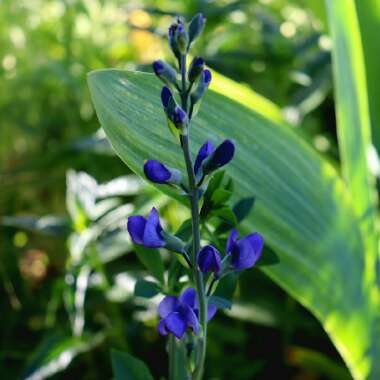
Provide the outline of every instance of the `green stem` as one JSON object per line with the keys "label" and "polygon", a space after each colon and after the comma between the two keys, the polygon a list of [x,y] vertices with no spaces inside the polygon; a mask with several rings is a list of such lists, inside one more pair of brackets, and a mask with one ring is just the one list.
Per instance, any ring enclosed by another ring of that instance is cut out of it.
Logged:
{"label": "green stem", "polygon": [[[182,137],[181,140],[189,183],[189,199],[191,208],[193,241],[192,264],[193,275],[199,302],[199,321],[200,323],[202,336],[198,337],[198,353],[196,366],[192,378],[194,380],[201,380],[203,375],[206,352],[207,322],[207,299],[205,293],[204,281],[202,273],[198,270],[196,260],[197,254],[200,249],[200,233],[199,210],[199,203],[198,188],[196,182],[190,150],[189,143],[189,127],[186,132]],[[181,97],[183,109],[187,112],[188,94],[186,90],[186,55],[182,55],[181,58],[180,65],[182,81],[182,88]]]}
{"label": "green stem", "polygon": [[176,370],[175,365],[176,367],[176,354],[175,352],[176,348],[175,341],[175,337],[172,335],[170,335],[168,345],[169,343],[169,380],[176,380],[175,378]]}

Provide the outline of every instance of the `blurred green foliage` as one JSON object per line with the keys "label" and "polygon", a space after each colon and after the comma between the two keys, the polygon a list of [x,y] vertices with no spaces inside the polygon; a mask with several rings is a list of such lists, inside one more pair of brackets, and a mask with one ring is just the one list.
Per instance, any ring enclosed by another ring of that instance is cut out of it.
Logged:
{"label": "blurred green foliage", "polygon": [[[335,134],[335,120],[331,90],[330,42],[326,32],[324,10],[319,1],[285,0],[238,1],[164,0],[124,1],[116,0],[4,0],[0,4],[0,185],[0,253],[1,330],[0,367],[6,379],[67,378],[102,379],[111,377],[110,348],[126,350],[146,360],[157,378],[166,374],[165,348],[155,329],[154,301],[133,297],[133,285],[144,273],[144,263],[128,253],[131,248],[125,236],[125,217],[133,209],[147,209],[152,200],[161,207],[170,229],[175,230],[188,211],[176,208],[172,202],[150,188],[124,193],[112,180],[119,178],[125,184],[127,169],[113,154],[102,134],[90,100],[86,82],[86,72],[99,68],[109,67],[149,69],[152,59],[168,56],[163,36],[174,14],[190,15],[202,10],[208,19],[206,34],[197,46],[213,69],[250,86],[282,107],[286,118],[304,138],[334,161],[338,159]],[[313,317],[258,270],[243,276],[237,291],[238,304],[230,312],[220,313],[210,328],[209,377],[223,379],[350,379],[349,374],[325,333]],[[107,184],[111,190],[100,195],[96,192]],[[102,201],[104,207],[98,215],[93,214]],[[132,184],[135,177],[127,177]]]}

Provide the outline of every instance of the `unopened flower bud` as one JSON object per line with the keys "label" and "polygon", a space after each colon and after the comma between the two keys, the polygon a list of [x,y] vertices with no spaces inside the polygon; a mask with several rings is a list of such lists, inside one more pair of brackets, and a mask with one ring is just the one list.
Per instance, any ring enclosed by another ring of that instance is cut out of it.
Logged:
{"label": "unopened flower bud", "polygon": [[201,99],[208,88],[211,81],[212,76],[210,71],[206,69],[202,71],[200,80],[196,89],[191,95],[191,100],[193,105],[195,104]]}
{"label": "unopened flower bud", "polygon": [[172,24],[169,28],[168,34],[169,44],[173,52],[178,59],[181,54],[186,54],[189,44],[189,37],[185,27],[184,23],[179,19],[177,23]]}
{"label": "unopened flower bud", "polygon": [[189,27],[189,44],[192,44],[202,32],[205,24],[206,20],[202,13],[199,13],[194,16],[190,22]]}
{"label": "unopened flower bud", "polygon": [[197,80],[202,73],[204,69],[205,63],[202,57],[195,57],[192,61],[189,68],[188,78],[190,82],[193,82]]}
{"label": "unopened flower bud", "polygon": [[146,177],[151,181],[155,183],[164,184],[181,184],[182,176],[180,171],[176,169],[168,167],[159,161],[155,160],[147,160],[144,165],[144,172]]}
{"label": "unopened flower bud", "polygon": [[165,84],[170,85],[174,84],[174,86],[177,82],[177,73],[175,69],[172,66],[165,62],[161,60],[158,60],[153,63],[153,69],[155,73]]}

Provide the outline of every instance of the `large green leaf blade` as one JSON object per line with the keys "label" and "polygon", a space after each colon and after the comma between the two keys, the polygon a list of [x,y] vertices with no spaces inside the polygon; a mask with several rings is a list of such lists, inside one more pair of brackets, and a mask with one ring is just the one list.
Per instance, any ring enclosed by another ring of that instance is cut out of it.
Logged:
{"label": "large green leaf blade", "polygon": [[375,231],[376,196],[375,187],[375,180],[370,168],[370,161],[372,149],[371,128],[364,58],[359,26],[354,0],[347,0],[341,1],[327,0],[327,6],[331,33],[333,41],[333,60],[335,91],[335,99],[337,114],[337,128],[343,176],[352,195],[354,209],[360,222],[365,242],[366,282],[370,287],[376,281],[377,239]]}
{"label": "large green leaf blade", "polygon": [[127,353],[118,351],[112,351],[111,356],[113,373],[115,377],[115,380],[153,380],[149,370],[143,361],[140,360]]}
{"label": "large green leaf blade", "polygon": [[[377,0],[355,0],[356,9],[360,28],[360,34],[364,57],[365,70],[369,109],[371,125],[372,139],[378,155],[380,155],[380,110],[379,103],[380,99],[379,72],[379,63],[380,45],[377,37],[380,29],[380,2]],[[380,175],[378,169],[376,175]]]}
{"label": "large green leaf blade", "polygon": [[[368,349],[371,344],[372,322],[367,291],[362,285],[364,276],[363,244],[349,198],[343,183],[331,165],[324,161],[301,139],[290,130],[235,102],[221,95],[210,92],[202,104],[202,109],[192,127],[191,146],[193,154],[208,137],[216,143],[227,137],[235,140],[237,147],[236,156],[227,170],[235,182],[235,195],[237,199],[255,196],[255,212],[246,219],[245,228],[258,230],[264,235],[266,243],[279,254],[280,260],[278,265],[264,269],[269,275],[316,315],[320,319],[352,371],[356,373],[358,379],[363,378],[369,373],[372,363]],[[116,152],[134,171],[141,175],[144,160],[151,158],[159,159],[169,165],[184,170],[184,165],[180,149],[166,129],[165,122],[159,99],[160,85],[152,75],[114,70],[92,72],[88,78],[93,101],[100,121]]]}

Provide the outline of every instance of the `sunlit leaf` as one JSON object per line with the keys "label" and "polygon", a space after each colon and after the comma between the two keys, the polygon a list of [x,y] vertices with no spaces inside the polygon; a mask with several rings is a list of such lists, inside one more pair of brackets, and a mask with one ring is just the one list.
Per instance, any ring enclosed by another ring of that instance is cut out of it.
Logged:
{"label": "sunlit leaf", "polygon": [[[254,102],[247,108],[223,96],[211,92],[206,95],[201,110],[192,127],[192,143],[191,148],[193,155],[207,138],[217,143],[228,137],[235,141],[237,148],[235,157],[226,170],[235,183],[235,201],[254,195],[256,199],[255,212],[242,224],[246,231],[256,230],[262,234],[267,245],[277,253],[280,259],[279,264],[262,268],[267,274],[316,315],[322,323],[351,369],[357,367],[357,373],[365,374],[372,364],[368,349],[373,339],[373,324],[374,316],[368,288],[364,287],[364,257],[359,253],[365,250],[349,195],[336,171],[291,130],[273,122],[273,117],[266,118],[254,110]],[[152,157],[184,171],[184,165],[180,149],[171,136],[165,132],[165,120],[159,100],[160,85],[152,75],[114,70],[103,70],[92,73],[89,78],[90,89],[99,119],[116,152],[135,172],[142,175],[143,161]]]}

